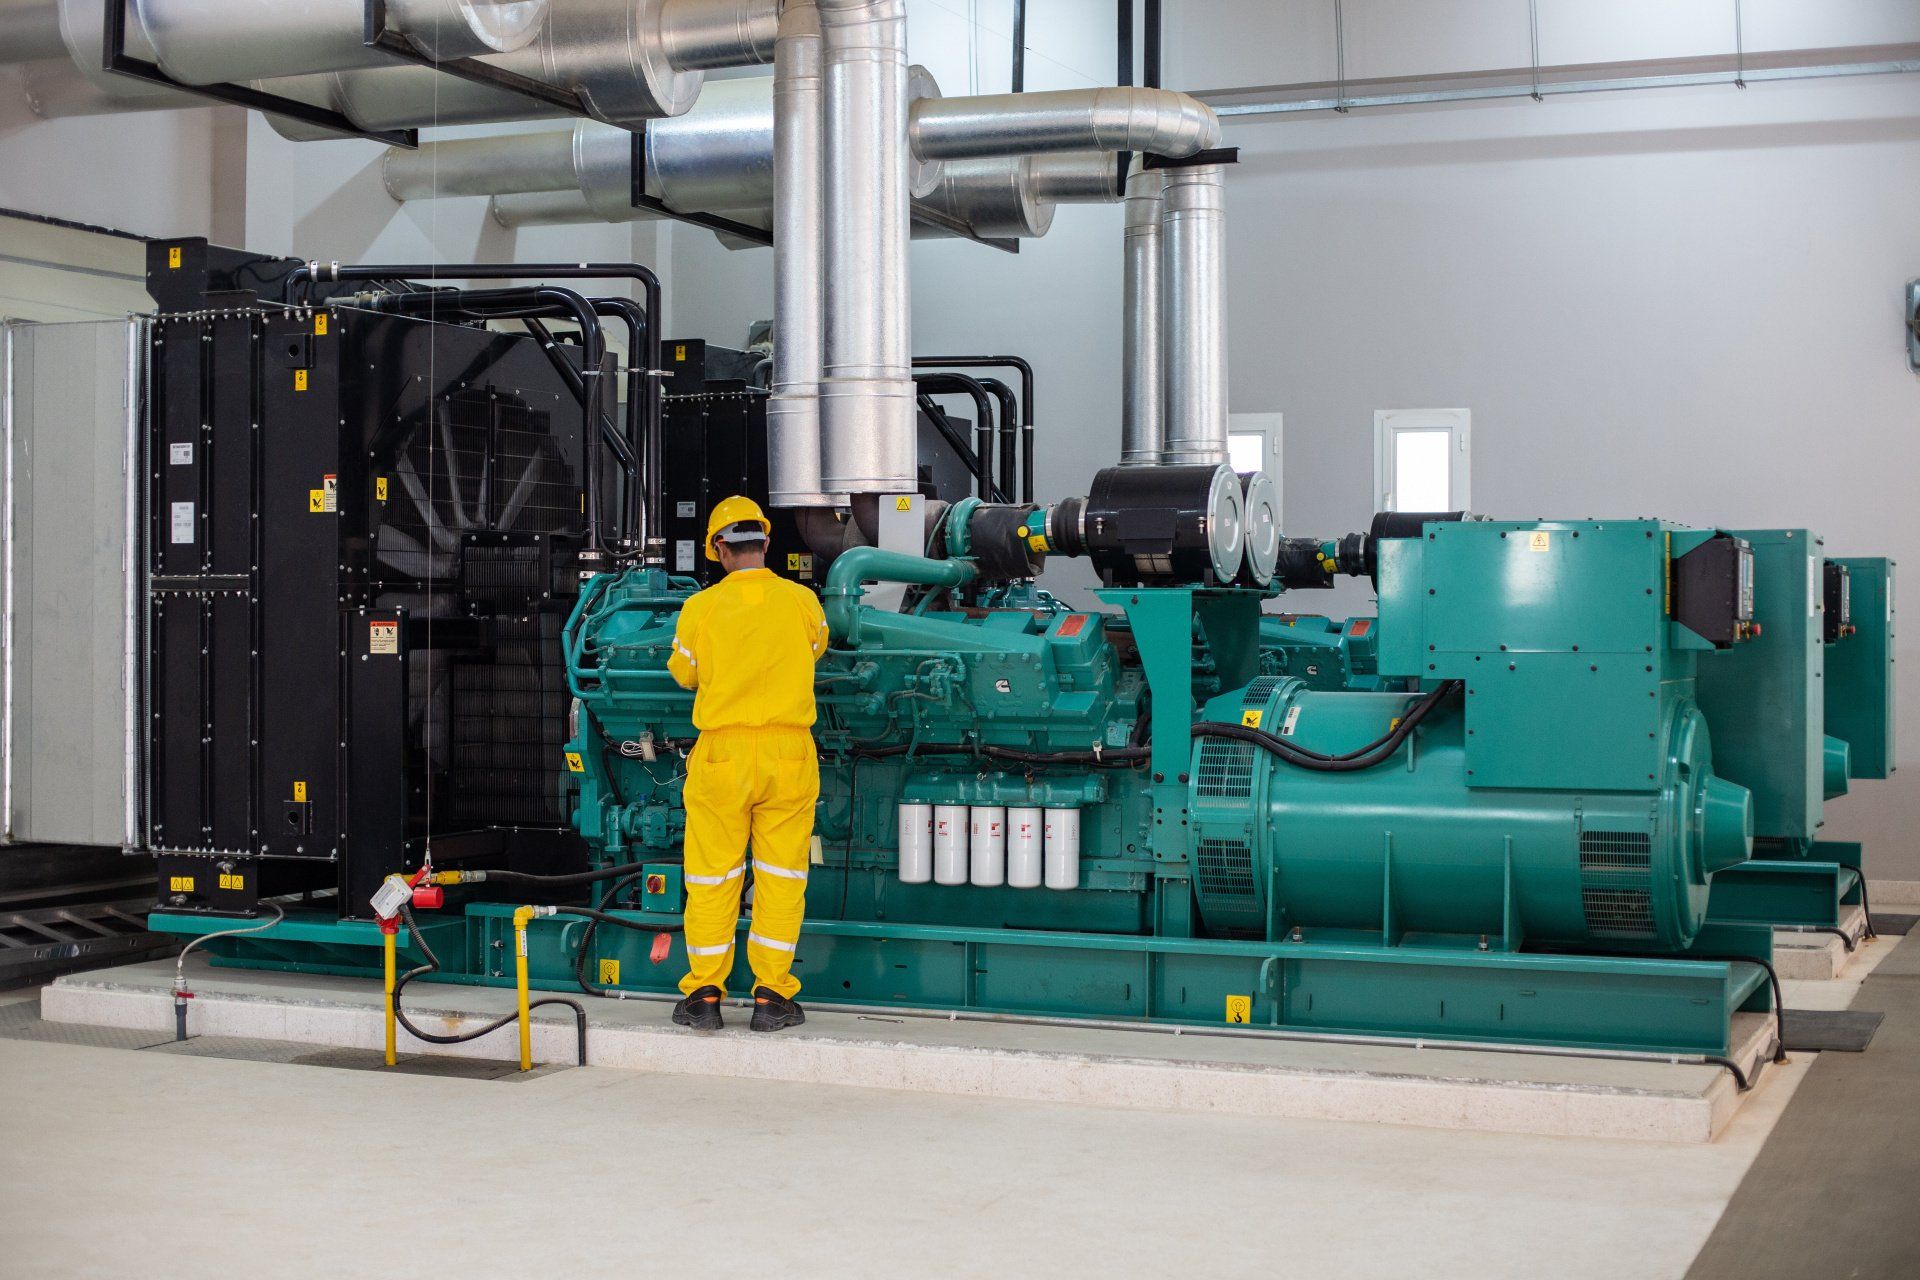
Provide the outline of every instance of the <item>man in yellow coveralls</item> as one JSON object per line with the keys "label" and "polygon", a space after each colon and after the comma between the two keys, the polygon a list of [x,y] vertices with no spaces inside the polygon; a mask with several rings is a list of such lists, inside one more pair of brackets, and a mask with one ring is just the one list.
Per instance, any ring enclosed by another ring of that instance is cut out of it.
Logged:
{"label": "man in yellow coveralls", "polygon": [[815,719],[814,666],[828,644],[821,603],[806,587],[774,575],[765,565],[771,524],[756,502],[735,495],[716,504],[709,520],[704,555],[727,570],[724,579],[687,599],[680,613],[668,670],[682,687],[696,690],[692,720],[699,734],[685,777],[685,942],[690,965],[672,1021],[699,1030],[719,1029],[727,976],[732,967],[747,848],[751,845],[755,882],[747,954],[754,977],[752,1030],[773,1032],[805,1021],[791,964],[802,926],[819,772],[811,727]]}

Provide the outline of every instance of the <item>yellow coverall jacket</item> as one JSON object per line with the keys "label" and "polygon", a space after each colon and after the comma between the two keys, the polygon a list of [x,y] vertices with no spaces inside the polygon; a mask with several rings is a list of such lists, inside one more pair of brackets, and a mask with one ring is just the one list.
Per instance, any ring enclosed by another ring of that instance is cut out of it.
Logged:
{"label": "yellow coverall jacket", "polygon": [[687,600],[679,616],[669,670],[680,686],[697,690],[692,718],[699,735],[685,778],[685,940],[690,969],[680,985],[685,994],[710,985],[724,992],[732,968],[747,846],[751,843],[756,883],[747,951],[755,983],[790,999],[800,988],[790,968],[801,928],[819,774],[811,727],[815,719],[814,665],[827,646],[827,629],[820,603],[808,589],[761,568],[737,570]]}

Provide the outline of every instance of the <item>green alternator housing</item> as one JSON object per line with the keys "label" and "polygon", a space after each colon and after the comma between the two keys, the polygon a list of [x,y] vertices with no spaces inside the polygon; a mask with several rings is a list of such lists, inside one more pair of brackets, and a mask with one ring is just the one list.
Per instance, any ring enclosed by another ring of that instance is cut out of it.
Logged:
{"label": "green alternator housing", "polygon": [[[1668,617],[1668,561],[1719,535],[1631,521],[1536,524],[1430,524],[1424,538],[1383,543],[1381,553],[1382,674],[1463,682],[1460,692],[1423,721],[1408,751],[1373,769],[1348,773],[1308,770],[1244,742],[1209,737],[1197,744],[1191,769],[1197,901],[1210,932],[1277,937],[1295,929],[1403,944],[1467,933],[1508,951],[1529,943],[1675,953],[1691,945],[1705,919],[1709,876],[1750,856],[1753,831],[1748,791],[1714,775],[1707,724],[1695,701],[1696,662],[1714,662],[1713,644]],[[1415,694],[1317,691],[1298,679],[1266,676],[1207,705],[1208,720],[1255,725],[1311,751],[1340,755],[1375,741],[1413,704]]]}

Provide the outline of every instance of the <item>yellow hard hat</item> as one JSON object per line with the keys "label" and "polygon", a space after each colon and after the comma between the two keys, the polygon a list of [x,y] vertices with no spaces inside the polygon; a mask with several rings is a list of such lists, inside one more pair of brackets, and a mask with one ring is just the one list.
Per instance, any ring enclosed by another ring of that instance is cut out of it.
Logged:
{"label": "yellow hard hat", "polygon": [[771,524],[759,505],[749,498],[737,495],[725,498],[714,506],[709,518],[704,546],[705,558],[710,561],[719,560],[714,548],[715,537],[730,526],[745,523],[758,524],[763,537],[771,537]]}

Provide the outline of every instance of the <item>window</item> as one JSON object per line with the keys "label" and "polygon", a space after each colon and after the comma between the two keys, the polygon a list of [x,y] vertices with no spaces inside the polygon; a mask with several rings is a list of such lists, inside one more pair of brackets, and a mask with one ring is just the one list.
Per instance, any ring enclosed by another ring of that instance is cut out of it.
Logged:
{"label": "window", "polygon": [[1229,416],[1229,462],[1235,472],[1265,471],[1279,484],[1281,463],[1282,415],[1277,413],[1236,413]]}
{"label": "window", "polygon": [[1380,511],[1430,512],[1469,508],[1470,411],[1465,409],[1378,410],[1375,415],[1375,494]]}

